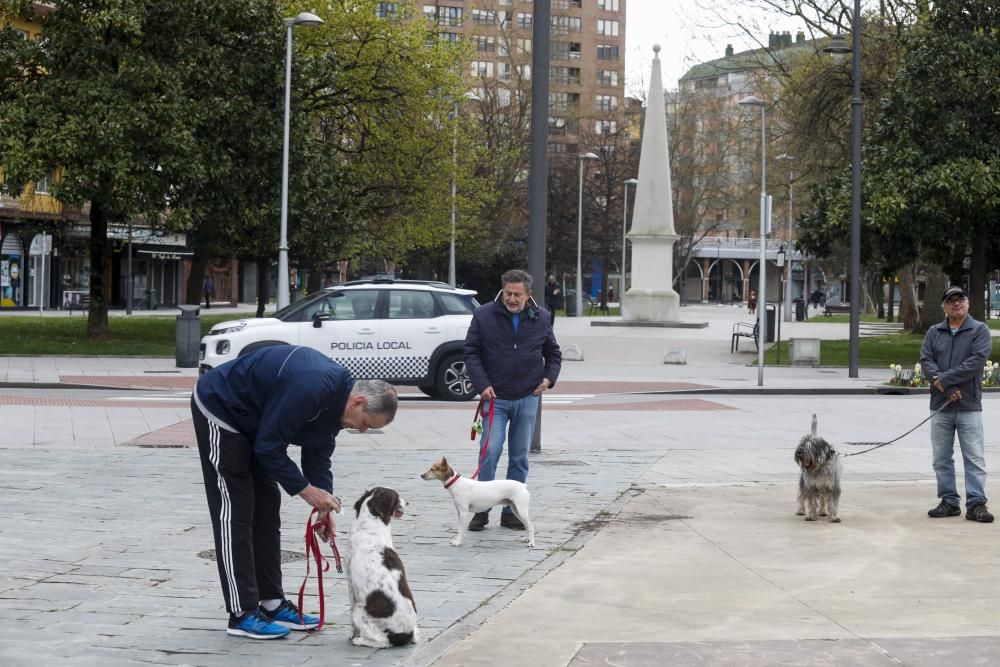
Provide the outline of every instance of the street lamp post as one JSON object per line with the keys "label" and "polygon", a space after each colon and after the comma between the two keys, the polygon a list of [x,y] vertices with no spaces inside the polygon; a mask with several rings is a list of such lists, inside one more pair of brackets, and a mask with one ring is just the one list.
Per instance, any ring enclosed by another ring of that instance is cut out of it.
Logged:
{"label": "street lamp post", "polygon": [[575,285],[576,291],[575,295],[576,317],[582,317],[582,234],[583,228],[582,224],[583,216],[583,166],[585,161],[592,160],[598,160],[599,158],[596,154],[589,152],[577,156],[578,162],[579,181],[578,192],[578,219],[577,240],[576,273]]}
{"label": "street lamp post", "polygon": [[851,25],[852,35],[852,47],[848,47],[840,35],[836,36],[824,50],[840,62],[847,53],[853,53],[852,67],[853,93],[851,102],[852,114],[852,208],[850,243],[849,292],[850,308],[849,351],[849,377],[858,378],[860,300],[861,191],[861,128],[862,118],[861,73],[860,0],[854,0]]}
{"label": "street lamp post", "polygon": [[738,105],[750,107],[755,106],[760,107],[761,119],[761,184],[760,207],[760,239],[759,282],[757,303],[758,353],[758,386],[763,386],[764,350],[764,343],[766,339],[766,239],[768,216],[767,206],[768,200],[766,192],[766,123],[765,102],[753,95],[739,100]]}
{"label": "street lamp post", "polygon": [[286,46],[284,116],[282,155],[282,169],[278,277],[277,308],[282,308],[290,304],[289,283],[287,232],[287,214],[289,157],[290,105],[292,47],[292,30],[295,25],[314,26],[324,24],[323,20],[311,13],[303,12],[296,16],[283,19],[287,33]]}
{"label": "street lamp post", "polygon": [[[784,304],[785,308],[784,321],[788,322],[792,322],[792,313],[791,309],[792,301],[792,252],[793,218],[793,176],[792,161],[798,159],[793,156],[785,154],[777,155],[777,161],[789,161],[788,184],[788,216],[786,242],[788,249],[788,263],[784,269],[785,283],[785,289]],[[804,291],[803,298],[806,296]]]}
{"label": "street lamp post", "polygon": [[626,286],[626,232],[628,212],[628,191],[630,186],[638,184],[638,179],[631,178],[623,181],[624,189],[623,225],[622,238],[622,252],[621,275],[619,297],[620,304],[624,304],[624,297]]}

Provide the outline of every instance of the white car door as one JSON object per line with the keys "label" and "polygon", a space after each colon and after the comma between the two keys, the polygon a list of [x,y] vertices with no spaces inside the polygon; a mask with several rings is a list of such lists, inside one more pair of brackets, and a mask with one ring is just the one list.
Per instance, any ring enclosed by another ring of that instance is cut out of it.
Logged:
{"label": "white car door", "polygon": [[356,289],[332,292],[328,297],[317,302],[315,308],[307,314],[301,324],[300,344],[319,350],[347,368],[356,379],[381,378],[379,371],[380,353],[378,344],[381,321],[378,317],[378,300],[380,289]]}
{"label": "white car door", "polygon": [[437,347],[446,340],[447,326],[444,317],[437,311],[433,293],[429,291],[397,288],[388,290],[386,318],[382,322],[379,336],[382,367],[386,377],[401,380],[422,378],[428,374],[431,356]]}

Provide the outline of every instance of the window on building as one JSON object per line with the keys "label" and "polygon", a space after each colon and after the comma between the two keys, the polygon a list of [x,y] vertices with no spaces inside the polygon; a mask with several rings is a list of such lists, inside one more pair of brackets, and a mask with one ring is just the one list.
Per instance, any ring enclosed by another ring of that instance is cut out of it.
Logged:
{"label": "window on building", "polygon": [[473,61],[470,66],[471,76],[479,78],[492,78],[494,75],[494,63],[491,61]]}
{"label": "window on building", "polygon": [[47,174],[35,183],[34,192],[37,194],[49,194],[50,190],[50,176],[51,175]]}
{"label": "window on building", "polygon": [[617,96],[611,95],[596,95],[596,111],[601,112],[611,112],[617,110],[618,100]]}
{"label": "window on building", "polygon": [[438,35],[439,39],[452,42],[457,42],[461,40],[461,34],[452,32],[439,32]]}
{"label": "window on building", "polygon": [[582,0],[557,0],[553,3],[553,7],[557,9],[578,9],[582,7]]}
{"label": "window on building", "polygon": [[599,85],[609,87],[618,87],[618,72],[614,70],[598,70],[598,81]]}
{"label": "window on building", "polygon": [[532,51],[532,40],[524,38],[518,38],[516,42],[516,53],[521,54],[530,54]]}
{"label": "window on building", "polygon": [[517,15],[517,27],[524,29],[530,29],[532,26],[532,13],[518,12]]}
{"label": "window on building", "polygon": [[495,37],[491,36],[486,36],[478,35],[474,37],[476,52],[492,53],[497,51]]}
{"label": "window on building", "polygon": [[549,142],[548,147],[548,152],[551,154],[567,154],[569,145],[564,143],[558,142]]}
{"label": "window on building", "polygon": [[472,22],[474,25],[485,26],[492,26],[496,25],[496,14],[492,11],[488,10],[472,9]]}
{"label": "window on building", "polygon": [[517,66],[520,78],[524,80],[531,80],[531,64],[522,64]]}
{"label": "window on building", "polygon": [[379,2],[376,6],[376,15],[381,18],[399,18],[399,2]]}
{"label": "window on building", "polygon": [[597,24],[597,32],[599,35],[614,36],[619,36],[619,22],[616,20],[612,20],[598,19]]}
{"label": "window on building", "polygon": [[597,0],[598,9],[609,11],[619,11],[619,0]]}
{"label": "window on building", "polygon": [[613,120],[597,120],[595,123],[595,133],[599,135],[602,134],[613,134],[617,132],[617,122]]}
{"label": "window on building", "polygon": [[497,4],[500,5],[505,6],[509,6],[513,4],[513,0],[497,0]]}
{"label": "window on building", "polygon": [[581,32],[582,19],[580,17],[560,15],[553,15],[551,18],[551,34],[567,34],[573,32]]}
{"label": "window on building", "polygon": [[580,68],[576,67],[552,66],[550,69],[550,78],[553,82],[563,84],[580,84]]}
{"label": "window on building", "polygon": [[617,60],[619,57],[619,45],[611,45],[599,44],[597,47],[597,58],[600,60]]}
{"label": "window on building", "polygon": [[424,15],[427,19],[440,25],[449,26],[457,26],[461,25],[463,13],[463,9],[459,7],[428,5],[423,5],[423,11]]}

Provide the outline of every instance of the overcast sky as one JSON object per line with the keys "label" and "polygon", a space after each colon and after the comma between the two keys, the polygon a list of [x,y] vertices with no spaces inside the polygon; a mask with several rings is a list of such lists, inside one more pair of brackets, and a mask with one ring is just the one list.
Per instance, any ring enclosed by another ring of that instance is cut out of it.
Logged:
{"label": "overcast sky", "polygon": [[[725,24],[740,22],[755,29],[758,38],[766,45],[769,31],[787,30],[794,33],[799,26],[793,21],[751,10],[737,0],[628,0],[626,8],[626,94],[644,96],[648,91],[649,72],[653,56],[652,46],[657,43],[661,45],[660,57],[665,89],[676,89],[678,79],[693,65],[724,56],[726,44],[733,44],[736,52],[758,47],[739,26]],[[719,17],[719,11],[724,12],[724,18]]]}

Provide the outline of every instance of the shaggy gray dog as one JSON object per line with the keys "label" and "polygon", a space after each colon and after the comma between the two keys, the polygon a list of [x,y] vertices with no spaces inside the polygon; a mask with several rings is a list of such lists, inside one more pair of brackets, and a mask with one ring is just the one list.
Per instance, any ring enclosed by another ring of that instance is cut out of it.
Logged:
{"label": "shaggy gray dog", "polygon": [[802,438],[795,452],[794,458],[801,470],[799,485],[798,506],[797,515],[805,515],[805,521],[816,521],[818,516],[827,516],[830,522],[840,522],[838,507],[841,492],[840,481],[842,466],[839,456],[832,446],[823,439],[817,436],[817,419],[815,413],[812,418],[812,433]]}

